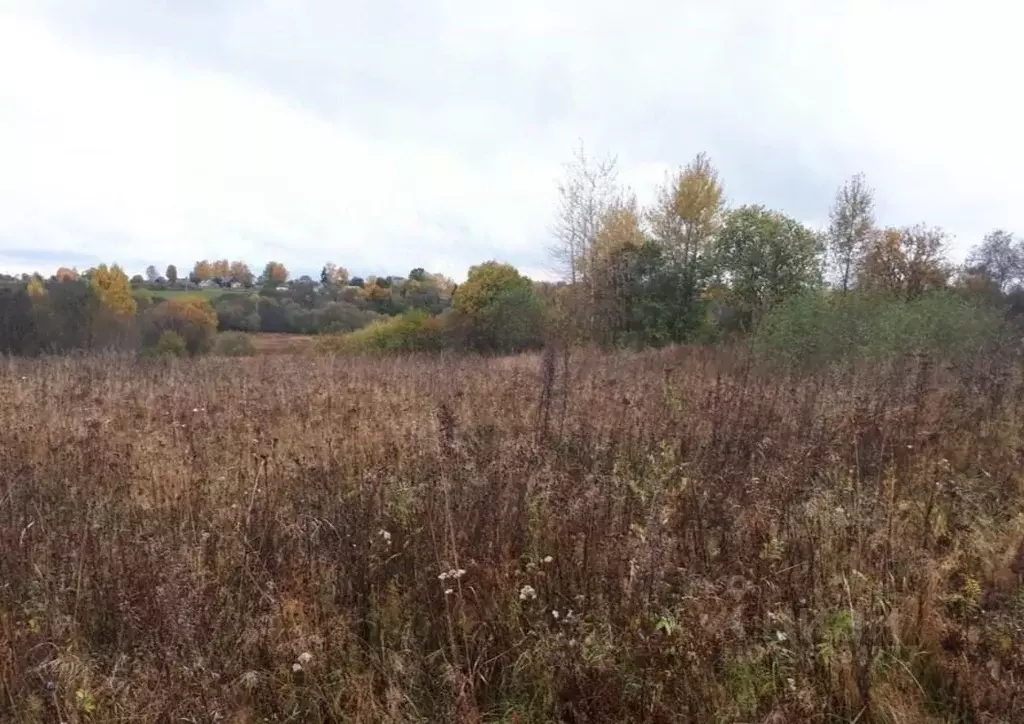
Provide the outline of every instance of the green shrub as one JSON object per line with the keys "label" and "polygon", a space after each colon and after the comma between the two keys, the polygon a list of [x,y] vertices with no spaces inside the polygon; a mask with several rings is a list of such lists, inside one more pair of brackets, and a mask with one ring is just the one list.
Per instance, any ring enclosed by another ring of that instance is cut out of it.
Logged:
{"label": "green shrub", "polygon": [[251,338],[248,334],[241,332],[225,332],[218,335],[213,352],[218,356],[238,357],[251,356],[255,354],[256,350]]}
{"label": "green shrub", "polygon": [[161,358],[174,357],[185,357],[188,353],[186,342],[182,336],[176,332],[168,330],[161,333],[155,345],[143,350],[148,356]]}
{"label": "green shrub", "polygon": [[912,300],[855,293],[843,296],[812,292],[790,298],[771,311],[752,336],[752,346],[758,358],[772,363],[806,368],[835,362],[871,359],[880,360],[916,351],[929,352],[952,358],[974,351],[999,334],[1002,323],[997,311],[951,292],[935,292]]}
{"label": "green shrub", "polygon": [[179,297],[164,301],[147,312],[143,317],[142,336],[144,346],[156,346],[167,332],[173,332],[184,340],[186,349],[189,355],[198,355],[209,351],[213,346],[217,328],[217,316],[209,302],[203,298]]}
{"label": "green shrub", "polygon": [[319,351],[330,353],[346,352],[361,353],[435,351],[447,347],[447,330],[442,320],[417,308],[396,317],[375,321],[366,327],[343,335],[325,335],[318,340]]}

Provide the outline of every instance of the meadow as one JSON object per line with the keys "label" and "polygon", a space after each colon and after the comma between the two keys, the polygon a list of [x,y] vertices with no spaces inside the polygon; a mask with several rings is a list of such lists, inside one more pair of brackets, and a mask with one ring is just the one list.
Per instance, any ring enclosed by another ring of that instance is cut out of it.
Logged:
{"label": "meadow", "polygon": [[1022,511],[1024,384],[1019,353],[997,349],[952,363],[920,355],[804,373],[762,372],[738,350],[677,349],[636,353],[547,352],[516,357],[286,357],[149,361],[117,356],[4,360],[0,375],[0,722],[840,722],[909,724],[1024,721],[1024,515]]}

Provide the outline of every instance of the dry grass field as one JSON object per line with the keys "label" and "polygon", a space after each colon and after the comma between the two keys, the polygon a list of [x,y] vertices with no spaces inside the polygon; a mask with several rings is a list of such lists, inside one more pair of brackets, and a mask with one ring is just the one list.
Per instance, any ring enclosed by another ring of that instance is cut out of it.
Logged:
{"label": "dry grass field", "polygon": [[1024,381],[1019,357],[994,353],[956,367],[920,358],[801,378],[758,374],[737,353],[679,350],[636,354],[526,357],[519,360],[285,357],[145,363],[123,358],[2,361],[0,370],[0,722],[844,722],[897,724],[1024,721],[1024,591],[1021,584]]}
{"label": "dry grass field", "polygon": [[310,335],[263,333],[254,333],[249,335],[257,354],[300,354],[313,352],[315,345],[316,337]]}

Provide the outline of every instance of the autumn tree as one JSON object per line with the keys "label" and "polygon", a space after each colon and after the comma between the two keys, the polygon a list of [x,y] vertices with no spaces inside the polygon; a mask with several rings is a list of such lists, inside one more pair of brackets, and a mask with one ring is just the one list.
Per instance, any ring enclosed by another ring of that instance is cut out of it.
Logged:
{"label": "autumn tree", "polygon": [[855,282],[858,268],[871,242],[875,223],[874,216],[874,191],[867,184],[862,174],[855,174],[837,192],[830,213],[830,224],[827,237],[829,263],[840,291],[845,294]]}
{"label": "autumn tree", "polygon": [[642,295],[653,317],[661,318],[650,322],[659,328],[657,335],[675,341],[683,341],[696,333],[704,322],[704,292],[714,272],[715,241],[725,219],[725,197],[719,174],[706,154],[701,153],[660,187],[654,203],[646,215],[652,239],[659,248],[648,251],[643,262],[646,281]]}
{"label": "autumn tree", "polygon": [[231,263],[226,259],[215,260],[211,265],[212,278],[217,279],[225,279],[230,275]]}
{"label": "autumn tree", "polygon": [[252,285],[254,276],[249,266],[243,262],[239,261],[230,262],[228,276],[247,287]]}
{"label": "autumn tree", "polygon": [[173,263],[167,266],[165,273],[165,276],[168,282],[172,285],[176,284],[178,280],[178,272],[177,268]]}
{"label": "autumn tree", "polygon": [[196,262],[190,275],[190,278],[193,283],[199,283],[203,281],[209,280],[214,277],[213,265],[207,260],[202,260]]}
{"label": "autumn tree", "polygon": [[135,314],[136,304],[128,278],[121,268],[116,264],[108,268],[104,263],[90,270],[90,284],[102,307],[110,311],[119,319],[129,319]]}
{"label": "autumn tree", "polygon": [[920,225],[901,228],[889,228],[874,236],[861,262],[857,278],[858,286],[873,292],[913,299],[928,291],[945,287],[951,273],[944,257],[948,236],[942,229]]}
{"label": "autumn tree", "polygon": [[347,269],[330,262],[328,262],[323,267],[320,275],[321,281],[324,285],[338,287],[345,286],[349,280],[349,273]]}
{"label": "autumn tree", "polygon": [[180,335],[190,355],[197,355],[212,349],[217,330],[217,315],[208,300],[197,297],[167,299],[149,311],[146,316],[143,327],[143,341],[146,346],[154,347],[165,333],[170,332]]}
{"label": "autumn tree", "polygon": [[659,189],[656,202],[648,213],[652,237],[687,267],[695,268],[708,252],[717,232],[721,227],[725,208],[724,191],[717,171],[706,154],[701,153]]}
{"label": "autumn tree", "polygon": [[493,261],[471,267],[466,281],[458,287],[452,299],[452,307],[456,317],[456,329],[466,347],[482,351],[519,351],[538,344],[542,336],[542,319],[539,301],[534,292],[532,283],[513,266]]}
{"label": "autumn tree", "polygon": [[56,271],[54,279],[61,282],[68,281],[76,281],[79,277],[78,271],[74,268],[61,267]]}
{"label": "autumn tree", "polygon": [[272,284],[282,284],[287,281],[289,275],[288,271],[284,265],[278,262],[271,261],[266,264],[262,276],[265,283]]}
{"label": "autumn tree", "polygon": [[783,214],[758,205],[747,205],[728,213],[717,242],[717,262],[721,275],[730,287],[731,298],[755,324],[765,311],[788,297],[818,285],[821,280],[821,241],[818,235],[797,221]]}
{"label": "autumn tree", "polygon": [[647,240],[641,225],[641,216],[635,196],[625,195],[610,204],[603,216],[587,263],[588,275],[587,288],[589,292],[588,311],[589,337],[605,347],[619,342],[625,332],[632,313],[632,295],[635,266],[633,262],[635,254],[643,247]]}

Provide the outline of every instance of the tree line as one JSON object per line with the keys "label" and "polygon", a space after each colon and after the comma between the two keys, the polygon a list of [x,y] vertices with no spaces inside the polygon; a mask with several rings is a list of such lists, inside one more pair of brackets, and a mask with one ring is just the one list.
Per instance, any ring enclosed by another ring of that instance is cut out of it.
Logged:
{"label": "tree line", "polygon": [[324,264],[319,278],[291,278],[283,263],[269,261],[257,277],[243,261],[199,260],[184,278],[173,265],[129,278],[120,267],[102,265],[82,273],[64,266],[46,280],[40,274],[0,278],[0,351],[16,354],[56,353],[113,346],[196,354],[212,350],[217,331],[317,334],[326,350],[386,351],[455,349],[512,353],[553,342],[632,348],[748,338],[762,351],[793,361],[878,353],[912,344],[976,345],[979,333],[996,334],[1024,308],[1024,241],[1001,229],[989,233],[958,266],[947,258],[951,237],[943,229],[923,224],[900,227],[880,225],[875,217],[875,193],[861,174],[853,176],[837,190],[826,229],[813,229],[786,214],[755,204],[729,207],[720,174],[704,153],[666,177],[647,206],[619,182],[615,159],[589,157],[580,146],[560,182],[550,256],[562,279],[554,283],[529,280],[512,266],[492,260],[472,267],[462,285],[418,267],[404,276],[354,278],[343,266]]}

